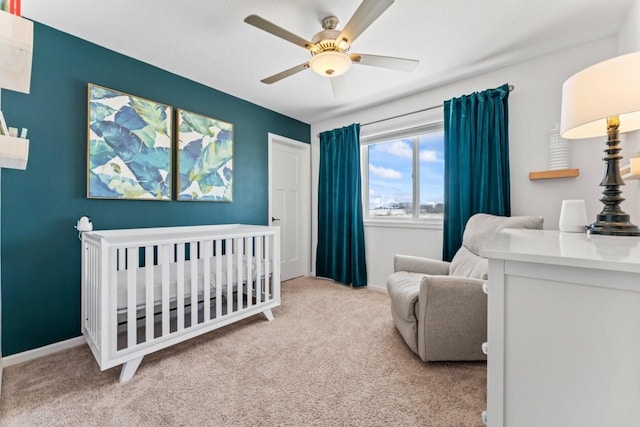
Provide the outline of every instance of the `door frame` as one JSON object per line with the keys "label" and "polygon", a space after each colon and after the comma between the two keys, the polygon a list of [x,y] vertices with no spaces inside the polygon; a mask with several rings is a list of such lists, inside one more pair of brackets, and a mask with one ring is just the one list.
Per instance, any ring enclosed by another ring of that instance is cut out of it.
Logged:
{"label": "door frame", "polygon": [[[305,267],[305,275],[310,275],[311,271],[311,168],[311,144],[310,144],[268,132],[268,211],[267,224],[271,226],[272,210],[272,186],[273,182],[272,175],[272,148],[275,143],[282,144],[301,151],[303,155],[301,161],[301,171],[308,173],[303,173],[302,180],[300,187],[304,192],[301,199],[308,201],[302,207],[300,223],[301,227],[300,234],[304,240],[300,245],[304,252],[303,256]],[[281,239],[281,244],[285,243]]]}

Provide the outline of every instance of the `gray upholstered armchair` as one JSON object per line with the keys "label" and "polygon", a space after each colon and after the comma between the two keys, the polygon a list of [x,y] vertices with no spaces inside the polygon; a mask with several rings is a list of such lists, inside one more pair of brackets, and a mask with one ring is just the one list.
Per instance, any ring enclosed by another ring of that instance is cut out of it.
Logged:
{"label": "gray upholstered armchair", "polygon": [[478,255],[480,249],[503,228],[542,228],[543,219],[539,217],[524,216],[516,217],[503,217],[477,213],[468,220],[463,236],[463,244],[450,263],[431,259],[396,254],[394,261],[394,273],[388,277],[387,286],[391,302],[391,312],[395,325],[409,347],[424,361],[486,360],[480,346],[487,338],[487,299],[481,285],[487,278],[488,261]]}

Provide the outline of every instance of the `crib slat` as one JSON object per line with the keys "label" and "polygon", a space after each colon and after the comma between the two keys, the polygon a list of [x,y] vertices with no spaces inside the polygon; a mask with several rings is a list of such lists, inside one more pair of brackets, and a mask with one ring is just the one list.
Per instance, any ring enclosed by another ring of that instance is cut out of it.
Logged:
{"label": "crib slat", "polygon": [[125,269],[126,262],[125,255],[125,250],[124,248],[122,249],[118,249],[116,250],[117,258],[117,271],[120,271]]}
{"label": "crib slat", "polygon": [[195,326],[198,322],[198,270],[198,242],[189,242],[190,248],[191,272],[191,327]]}
{"label": "crib slat", "polygon": [[182,243],[177,244],[176,259],[177,286],[176,293],[177,317],[177,330],[180,331],[184,329],[184,274],[185,252],[185,244]]}
{"label": "crib slat", "polygon": [[264,238],[261,236],[256,237],[256,247],[255,251],[256,267],[256,303],[259,304],[261,303],[262,286],[262,247]]}
{"label": "crib slat", "polygon": [[85,251],[85,257],[83,267],[83,280],[88,280],[83,285],[83,289],[86,292],[83,301],[83,310],[87,311],[83,313],[84,317],[83,321],[85,324],[87,329],[91,332],[92,338],[96,339],[93,335],[94,331],[93,326],[93,310],[94,306],[93,300],[94,296],[93,291],[94,270],[93,259],[93,252],[90,246],[83,242],[83,244]]}
{"label": "crib slat", "polygon": [[99,279],[98,278],[99,273],[98,262],[98,256],[96,248],[91,244],[90,249],[91,257],[90,255],[91,269],[91,287],[90,285],[91,292],[92,304],[90,305],[91,315],[90,314],[92,332],[96,334],[97,340],[95,341],[100,342],[100,329],[98,321],[99,317],[98,305],[99,301],[98,288]]}
{"label": "crib slat", "polygon": [[226,281],[224,282],[226,287],[226,301],[227,303],[226,314],[230,314],[233,310],[232,277],[232,262],[233,244],[231,239],[225,239],[225,249],[226,271]]}
{"label": "crib slat", "polygon": [[[101,306],[101,310],[107,310],[107,315],[106,317],[108,324],[104,326],[108,329],[108,333],[105,333],[105,339],[109,344],[108,348],[102,350],[108,354],[115,354],[118,347],[117,343],[118,337],[117,331],[118,325],[118,314],[117,299],[118,285],[117,274],[119,251],[113,247],[108,249],[108,265],[107,270],[101,272],[101,282],[105,277],[109,282],[105,291],[100,293]],[[101,263],[105,262],[101,256]],[[107,292],[109,297],[105,298]]]}
{"label": "crib slat", "polygon": [[281,266],[280,233],[272,235],[273,247],[273,267],[271,293],[271,299],[275,299],[280,304],[280,270]]}
{"label": "crib slat", "polygon": [[216,308],[216,318],[222,317],[222,273],[221,275],[222,267],[222,242],[220,239],[216,239],[215,242],[215,286]]}
{"label": "crib slat", "polygon": [[145,342],[153,341],[154,335],[154,246],[146,246],[145,249]]}
{"label": "crib slat", "polygon": [[97,338],[98,342],[101,342],[102,336],[102,326],[100,322],[101,318],[101,308],[100,303],[101,299],[100,288],[100,277],[101,271],[99,267],[100,263],[100,255],[97,247],[91,247],[94,254],[93,260],[94,264],[94,277],[93,296],[95,300],[93,309],[94,317],[93,325],[97,330]]}
{"label": "crib slat", "polygon": [[127,319],[127,348],[134,347],[137,343],[136,307],[136,299],[137,287],[136,274],[138,263],[138,252],[137,248],[127,248],[126,252],[127,256]]}
{"label": "crib slat", "polygon": [[92,326],[93,320],[92,316],[93,304],[93,288],[92,284],[93,276],[92,252],[87,244],[83,242],[84,255],[82,269],[82,281],[83,303],[82,307],[83,323],[90,332],[93,339],[93,330]]}
{"label": "crib slat", "polygon": [[237,248],[236,246],[237,254],[237,263],[236,268],[237,272],[237,284],[236,288],[237,310],[240,311],[243,307],[242,301],[243,289],[243,260],[244,242],[244,238],[237,238],[236,240]]}
{"label": "crib slat", "polygon": [[272,267],[271,260],[271,250],[270,252],[271,244],[271,236],[265,235],[265,252],[264,256],[265,262],[265,271],[264,275],[265,279],[264,290],[264,294],[265,302],[271,299],[270,296],[270,273],[272,272],[271,265]]}
{"label": "crib slat", "polygon": [[246,249],[246,275],[247,279],[246,283],[247,307],[251,307],[253,298],[252,297],[253,291],[252,268],[252,262],[254,258],[254,252],[253,237],[246,237],[246,241],[245,245]]}
{"label": "crib slat", "polygon": [[171,245],[162,245],[160,258],[161,266],[161,276],[162,290],[161,294],[162,330],[162,336],[167,336],[170,332],[170,265]]}
{"label": "crib slat", "polygon": [[210,298],[211,297],[210,292],[211,263],[212,251],[212,240],[204,241],[204,264],[203,281],[204,315],[204,321],[206,322],[211,318],[210,313],[210,307],[211,303]]}

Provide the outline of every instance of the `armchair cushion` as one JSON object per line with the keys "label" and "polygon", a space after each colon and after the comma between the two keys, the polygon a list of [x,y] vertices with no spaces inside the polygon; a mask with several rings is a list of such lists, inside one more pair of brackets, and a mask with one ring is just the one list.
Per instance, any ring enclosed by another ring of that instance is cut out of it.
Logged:
{"label": "armchair cushion", "polygon": [[417,326],[418,304],[417,304],[420,288],[420,282],[425,275],[422,274],[404,271],[400,271],[391,275],[388,283],[393,282],[393,286],[388,287],[389,294],[391,301],[391,314],[397,329],[408,344],[412,351],[418,354],[417,341]]}
{"label": "armchair cushion", "polygon": [[523,228],[538,229],[542,228],[543,221],[543,217],[527,216],[521,216],[505,217],[479,213],[474,215],[467,221],[463,235],[462,246],[452,259],[449,274],[453,276],[479,278],[486,279],[488,271],[488,261],[479,256],[479,250],[499,233],[502,229],[509,228]]}
{"label": "armchair cushion", "polygon": [[449,262],[420,257],[404,255],[396,255],[394,258],[394,272],[405,271],[419,273],[438,275],[445,275],[449,274],[450,263]]}
{"label": "armchair cushion", "polygon": [[481,347],[487,336],[487,296],[482,289],[483,280],[445,276],[424,276],[420,284],[417,320],[418,320],[418,355],[425,361],[487,360],[483,352]]}
{"label": "armchair cushion", "polygon": [[479,256],[480,255],[475,254],[463,246],[456,253],[451,263],[450,275],[455,276],[469,278],[482,279],[486,280],[488,275],[488,260]]}

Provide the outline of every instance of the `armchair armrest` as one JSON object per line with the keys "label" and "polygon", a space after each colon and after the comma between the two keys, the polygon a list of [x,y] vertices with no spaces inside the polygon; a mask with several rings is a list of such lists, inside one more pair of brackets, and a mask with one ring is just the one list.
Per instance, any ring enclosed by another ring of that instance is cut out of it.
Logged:
{"label": "armchair armrest", "polygon": [[487,296],[482,289],[483,280],[448,276],[425,276],[420,284],[418,319],[418,353],[422,360],[426,361],[453,360],[487,360],[481,349],[482,344],[487,340]]}
{"label": "armchair armrest", "polygon": [[394,255],[394,272],[404,271],[434,275],[448,275],[450,263],[449,262],[420,257],[404,255]]}

